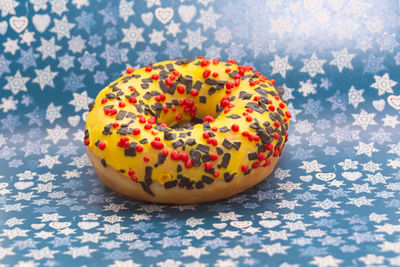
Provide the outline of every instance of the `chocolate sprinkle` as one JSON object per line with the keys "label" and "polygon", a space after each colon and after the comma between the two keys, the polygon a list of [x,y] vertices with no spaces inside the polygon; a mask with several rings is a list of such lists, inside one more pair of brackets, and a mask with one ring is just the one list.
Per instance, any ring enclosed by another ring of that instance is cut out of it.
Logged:
{"label": "chocolate sprinkle", "polygon": [[201,181],[199,181],[195,183],[195,185],[196,189],[200,189],[204,188],[203,182]]}
{"label": "chocolate sprinkle", "polygon": [[222,159],[221,166],[221,167],[226,168],[228,167],[231,157],[231,154],[227,152],[227,153],[224,154]]}
{"label": "chocolate sprinkle", "polygon": [[173,148],[176,149],[179,147],[183,146],[184,145],[184,141],[181,139],[178,140],[172,143]]}
{"label": "chocolate sprinkle", "polygon": [[144,191],[153,196],[155,196],[155,195],[151,190],[149,186],[150,185],[148,185],[144,182],[139,182],[141,185]]}
{"label": "chocolate sprinkle", "polygon": [[202,144],[198,144],[196,148],[201,151],[205,153],[208,153],[210,149],[210,147]]}
{"label": "chocolate sprinkle", "polygon": [[237,119],[241,118],[241,116],[237,114],[233,114],[226,117],[227,118],[233,119]]}
{"label": "chocolate sprinkle", "polygon": [[104,166],[102,167],[106,167],[107,166],[106,162],[104,158],[101,159],[101,164]]}
{"label": "chocolate sprinkle", "polygon": [[229,174],[229,172],[225,172],[224,174],[224,178],[225,182],[229,183],[230,182],[231,182],[236,174],[237,173]]}
{"label": "chocolate sprinkle", "polygon": [[258,156],[256,152],[250,152],[252,153],[248,153],[248,158],[250,161],[258,159]]}
{"label": "chocolate sprinkle", "polygon": [[199,98],[199,102],[202,103],[206,103],[207,97],[205,96],[200,96]]}
{"label": "chocolate sprinkle", "polygon": [[215,180],[211,177],[204,175],[202,177],[202,182],[203,182],[209,185],[213,183],[214,181]]}
{"label": "chocolate sprinkle", "polygon": [[222,143],[222,147],[223,146],[228,149],[231,149],[233,145],[229,140],[225,139],[224,139]]}
{"label": "chocolate sprinkle", "polygon": [[169,189],[175,187],[177,185],[178,181],[176,180],[171,180],[173,181],[169,181],[164,183],[164,187],[165,189]]}
{"label": "chocolate sprinkle", "polygon": [[224,126],[220,128],[219,127],[219,131],[223,133],[230,131],[229,130],[229,128],[225,126]]}
{"label": "chocolate sprinkle", "polygon": [[127,113],[128,112],[124,110],[120,110],[117,115],[116,118],[116,120],[120,120],[124,119]]}
{"label": "chocolate sprinkle", "polygon": [[153,182],[152,177],[153,167],[151,166],[146,166],[145,169],[145,178],[146,184],[150,184],[149,185]]}

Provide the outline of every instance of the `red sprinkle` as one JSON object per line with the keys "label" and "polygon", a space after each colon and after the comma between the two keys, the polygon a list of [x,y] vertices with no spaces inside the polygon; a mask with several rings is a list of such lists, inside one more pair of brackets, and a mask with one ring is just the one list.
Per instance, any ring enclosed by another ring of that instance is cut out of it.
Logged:
{"label": "red sprinkle", "polygon": [[198,90],[194,89],[191,90],[191,95],[193,96],[197,96],[199,94]]}
{"label": "red sprinkle", "polygon": [[135,171],[131,169],[131,170],[128,171],[128,174],[129,176],[133,176],[135,173]]}
{"label": "red sprinkle", "polygon": [[239,131],[239,125],[235,124],[234,123],[231,127],[232,131],[236,132]]}
{"label": "red sprinkle", "polygon": [[274,134],[273,132],[274,139],[279,139],[280,135],[279,134],[275,132]]}
{"label": "red sprinkle", "polygon": [[169,151],[167,150],[163,150],[162,153],[164,157],[167,157],[169,153]]}
{"label": "red sprinkle", "polygon": [[157,74],[153,74],[152,77],[153,80],[158,80],[159,79],[159,75]]}
{"label": "red sprinkle", "polygon": [[185,92],[185,87],[183,85],[179,85],[177,86],[177,90],[180,94],[184,94]]}
{"label": "red sprinkle", "polygon": [[234,83],[229,81],[226,83],[226,88],[228,89],[232,89],[234,87]]}
{"label": "red sprinkle", "polygon": [[139,144],[135,147],[135,148],[137,152],[142,152],[143,150],[143,146]]}
{"label": "red sprinkle", "polygon": [[249,167],[248,165],[242,165],[241,168],[242,172],[244,172],[244,173],[248,171]]}
{"label": "red sprinkle", "polygon": [[255,169],[259,167],[259,163],[258,162],[254,162],[252,165],[252,168]]}
{"label": "red sprinkle", "polygon": [[188,168],[192,168],[193,166],[193,160],[189,159],[191,160],[187,160],[185,163],[185,167]]}
{"label": "red sprinkle", "polygon": [[214,153],[213,153],[211,154],[210,155],[210,160],[214,161],[218,159],[218,155]]}
{"label": "red sprinkle", "polygon": [[174,70],[173,73],[174,76],[178,77],[180,73],[176,70]]}
{"label": "red sprinkle", "polygon": [[143,117],[140,117],[139,120],[140,123],[145,123],[146,121],[147,120]]}
{"label": "red sprinkle", "polygon": [[136,182],[138,179],[136,176],[132,175],[131,178],[132,181]]}
{"label": "red sprinkle", "polygon": [[214,138],[210,139],[209,139],[211,143],[213,146],[217,146],[218,144],[218,140]]}
{"label": "red sprinkle", "polygon": [[208,60],[202,60],[200,64],[202,67],[205,67],[209,65],[210,63],[210,61]]}
{"label": "red sprinkle", "polygon": [[288,118],[291,118],[291,113],[288,111],[286,111],[285,114]]}
{"label": "red sprinkle", "polygon": [[102,105],[103,104],[107,103],[108,100],[105,98],[104,97],[101,101]]}
{"label": "red sprinkle", "polygon": [[151,146],[156,149],[160,150],[164,148],[164,146],[163,142],[154,140],[154,141],[151,142]]}
{"label": "red sprinkle", "polygon": [[217,176],[218,178],[220,174],[219,171],[216,170],[213,174],[213,177],[217,178]]}
{"label": "red sprinkle", "polygon": [[165,79],[165,81],[166,85],[171,86],[173,85],[173,81],[169,78]]}
{"label": "red sprinkle", "polygon": [[125,102],[119,102],[119,107],[122,108],[126,106]]}
{"label": "red sprinkle", "polygon": [[268,151],[272,151],[274,149],[274,145],[271,143],[267,144],[265,147]]}
{"label": "red sprinkle", "polygon": [[135,135],[139,135],[140,133],[140,129],[139,128],[135,128],[134,130],[133,128],[133,134]]}
{"label": "red sprinkle", "polygon": [[273,111],[271,112],[275,111],[275,107],[272,105],[268,107],[270,111]]}
{"label": "red sprinkle", "polygon": [[218,72],[213,72],[212,75],[214,78],[218,77],[219,76]]}
{"label": "red sprinkle", "polygon": [[231,71],[231,69],[230,68],[226,68],[225,71],[226,73],[230,73]]}
{"label": "red sprinkle", "polygon": [[214,126],[215,127],[213,127],[210,129],[214,132],[218,131],[218,128]]}
{"label": "red sprinkle", "polygon": [[210,69],[206,69],[205,71],[204,69],[203,76],[205,78],[209,77],[209,76],[211,73]]}
{"label": "red sprinkle", "polygon": [[182,114],[178,113],[176,116],[176,120],[181,120],[182,118]]}
{"label": "red sprinkle", "polygon": [[113,123],[113,128],[118,128],[119,127],[119,123]]}
{"label": "red sprinkle", "polygon": [[87,146],[90,144],[90,140],[88,139],[84,139],[84,145]]}
{"label": "red sprinkle", "polygon": [[219,62],[220,62],[218,58],[214,58],[213,61],[214,66],[215,65],[219,64]]}
{"label": "red sprinkle", "polygon": [[279,102],[279,106],[282,110],[285,106],[285,104],[281,102],[280,104]]}
{"label": "red sprinkle", "polygon": [[274,79],[270,79],[271,84],[274,85],[275,85],[275,80]]}
{"label": "red sprinkle", "polygon": [[269,166],[271,164],[271,160],[268,158],[266,158],[265,161],[266,162],[262,165],[265,166]]}
{"label": "red sprinkle", "polygon": [[249,132],[247,131],[243,131],[242,134],[242,136],[247,137],[249,136]]}
{"label": "red sprinkle", "polygon": [[144,156],[143,159],[145,162],[149,162],[150,159],[148,158],[150,157]]}
{"label": "red sprinkle", "polygon": [[266,157],[264,153],[260,152],[259,151],[258,156],[259,160],[264,160]]}
{"label": "red sprinkle", "polygon": [[275,127],[279,128],[280,127],[280,123],[277,121],[275,121],[274,124]]}
{"label": "red sprinkle", "polygon": [[204,132],[203,134],[203,138],[208,139],[210,137],[208,132]]}
{"label": "red sprinkle", "polygon": [[204,164],[206,170],[209,170],[213,168],[213,166],[212,162],[205,162],[205,166]]}
{"label": "red sprinkle", "polygon": [[129,74],[133,73],[134,72],[134,68],[130,67],[126,69],[126,73]]}
{"label": "red sprinkle", "polygon": [[180,156],[180,159],[183,161],[187,161],[188,159],[188,154],[184,152],[182,152]]}
{"label": "red sprinkle", "polygon": [[152,128],[152,125],[150,123],[146,123],[144,127],[147,131],[148,130]]}
{"label": "red sprinkle", "polygon": [[174,160],[179,160],[180,158],[179,152],[176,150],[175,150],[171,152],[171,158]]}
{"label": "red sprinkle", "polygon": [[169,110],[167,106],[164,106],[163,108],[163,112],[166,113],[168,113]]}
{"label": "red sprinkle", "polygon": [[104,150],[106,146],[106,143],[102,141],[101,140],[98,144],[99,149]]}
{"label": "red sprinkle", "polygon": [[247,116],[246,119],[246,121],[251,122],[252,121],[252,117],[251,116]]}
{"label": "red sprinkle", "polygon": [[208,115],[206,117],[205,115],[204,122],[213,122],[214,120],[214,118],[212,116]]}
{"label": "red sprinkle", "polygon": [[147,66],[145,69],[146,72],[151,72],[152,71],[152,67],[151,66]]}
{"label": "red sprinkle", "polygon": [[131,96],[130,98],[129,96],[129,102],[133,104],[137,103],[137,99],[135,97]]}

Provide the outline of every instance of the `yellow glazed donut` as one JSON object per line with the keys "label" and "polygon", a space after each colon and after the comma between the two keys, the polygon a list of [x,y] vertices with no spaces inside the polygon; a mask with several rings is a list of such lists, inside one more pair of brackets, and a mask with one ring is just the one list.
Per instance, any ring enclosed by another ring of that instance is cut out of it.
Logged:
{"label": "yellow glazed donut", "polygon": [[287,133],[290,115],[282,96],[284,90],[280,87],[274,87],[274,81],[268,79],[259,72],[254,72],[252,67],[237,65],[236,61],[221,62],[217,59],[209,60],[201,57],[166,61],[153,64],[138,70],[128,68],[125,74],[102,90],[98,95],[87,117],[84,142],[88,147],[88,153],[92,163],[99,176],[108,187],[122,194],[135,199],[153,202],[177,204],[189,204],[213,201],[225,198],[243,191],[265,179],[272,171],[282,152],[288,137]]}

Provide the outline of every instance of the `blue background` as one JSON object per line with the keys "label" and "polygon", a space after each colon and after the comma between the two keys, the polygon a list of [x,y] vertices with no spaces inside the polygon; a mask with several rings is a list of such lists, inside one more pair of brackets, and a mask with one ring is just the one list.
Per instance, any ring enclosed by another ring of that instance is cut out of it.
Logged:
{"label": "blue background", "polygon": [[[399,3],[395,1],[236,1],[135,1],[41,0],[20,1],[2,0],[0,7],[0,262],[9,265],[27,264],[47,266],[78,265],[146,266],[151,263],[157,266],[238,266],[281,266],[312,265],[317,266],[400,265],[400,194],[400,92]],[[275,171],[268,180],[241,194],[227,200],[205,205],[169,206],[136,202],[115,194],[103,185],[91,166],[82,143],[85,116],[88,110],[87,106],[104,86],[115,79],[129,66],[137,68],[152,62],[201,55],[210,58],[237,59],[239,63],[252,66],[285,87],[289,107],[293,115],[289,132],[289,141]]]}

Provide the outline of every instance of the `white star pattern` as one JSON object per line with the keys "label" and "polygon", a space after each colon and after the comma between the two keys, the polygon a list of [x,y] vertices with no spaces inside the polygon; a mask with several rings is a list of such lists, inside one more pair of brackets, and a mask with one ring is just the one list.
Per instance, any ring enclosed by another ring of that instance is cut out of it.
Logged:
{"label": "white star pattern", "polygon": [[124,35],[124,39],[123,37],[122,42],[124,42],[129,43],[132,49],[134,49],[136,45],[137,42],[145,42],[142,35],[144,28],[137,28],[134,24],[130,24],[130,27],[126,29],[122,28],[123,33]]}
{"label": "white star pattern", "polygon": [[33,82],[39,84],[41,90],[44,90],[44,87],[47,86],[54,87],[54,83],[53,81],[56,76],[57,76],[58,72],[52,72],[50,68],[50,66],[48,66],[41,70],[39,69],[35,69],[36,76],[33,80]]}
{"label": "white star pattern", "polygon": [[374,82],[371,86],[372,88],[376,88],[378,91],[378,95],[380,96],[386,94],[384,93],[388,93],[392,94],[393,92],[393,87],[398,83],[392,80],[391,80],[388,74],[389,73],[387,73],[382,76],[376,75],[374,75],[375,83]]}
{"label": "white star pattern", "polygon": [[202,49],[202,43],[206,41],[207,39],[207,38],[201,35],[201,31],[199,27],[197,30],[193,31],[192,31],[189,29],[187,29],[187,35],[182,41],[187,44],[188,44],[188,50],[190,51],[195,48],[200,49]]}
{"label": "white star pattern", "polygon": [[272,75],[279,73],[284,79],[286,77],[286,73],[288,70],[292,70],[293,68],[288,62],[288,55],[282,58],[278,57],[280,56],[274,55],[274,59],[271,63],[270,61],[270,65],[273,69],[272,70],[271,76]]}
{"label": "white star pattern", "polygon": [[334,65],[338,67],[339,72],[342,72],[343,68],[348,68],[352,70],[353,68],[352,64],[351,63],[352,60],[355,56],[355,54],[349,54],[346,47],[340,51],[333,51],[332,53],[334,57],[334,59],[328,64],[333,65]]}
{"label": "white star pattern", "polygon": [[324,74],[323,65],[326,61],[326,60],[320,59],[319,60],[314,52],[311,57],[308,59],[303,59],[304,66],[299,70],[302,72],[307,72],[311,77],[315,77],[318,74]]}
{"label": "white star pattern", "polygon": [[52,144],[57,144],[60,140],[64,140],[68,139],[67,135],[66,135],[69,130],[68,128],[63,128],[56,124],[55,128],[51,129],[46,129],[46,130],[48,134],[45,140],[50,140],[54,143]]}
{"label": "white star pattern", "polygon": [[26,83],[31,79],[27,77],[23,77],[20,72],[20,70],[18,70],[14,76],[8,76],[6,77],[7,83],[4,87],[4,89],[9,90],[15,95],[22,91],[27,91],[26,84]]}
{"label": "white star pattern", "polygon": [[364,154],[368,156],[368,157],[372,157],[372,153],[374,152],[378,152],[378,151],[374,146],[374,142],[368,143],[364,143],[360,141],[358,145],[354,147],[357,151],[356,155],[360,155]]}
{"label": "white star pattern", "polygon": [[262,244],[261,247],[262,248],[257,251],[260,252],[264,252],[268,254],[270,256],[272,256],[276,254],[287,254],[286,251],[289,247],[290,246],[282,246],[280,242],[270,245],[266,245]]}
{"label": "white star pattern", "polygon": [[77,112],[83,110],[88,110],[88,106],[93,100],[93,99],[87,96],[87,91],[83,91],[82,93],[73,93],[73,95],[74,99],[67,103],[74,106],[75,108],[75,112]]}
{"label": "white star pattern", "polygon": [[376,122],[374,121],[375,113],[368,113],[363,109],[362,108],[360,114],[352,114],[352,115],[355,120],[352,125],[356,125],[361,126],[365,131],[369,125],[376,125]]}

